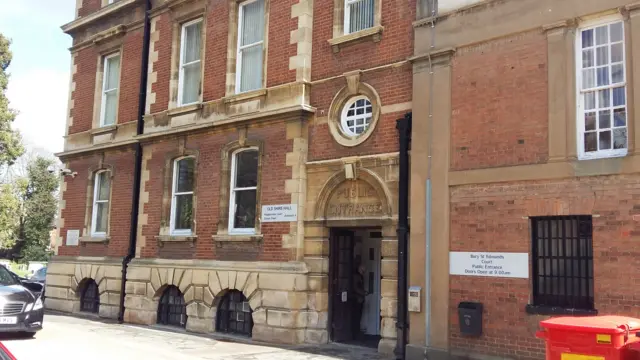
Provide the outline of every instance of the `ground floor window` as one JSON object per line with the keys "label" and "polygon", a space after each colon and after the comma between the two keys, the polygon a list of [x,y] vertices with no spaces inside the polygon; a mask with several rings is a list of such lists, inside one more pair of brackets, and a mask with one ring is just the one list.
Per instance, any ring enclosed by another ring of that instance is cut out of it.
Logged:
{"label": "ground floor window", "polygon": [[216,331],[220,332],[236,334],[251,337],[253,325],[252,312],[251,308],[247,299],[242,292],[235,290],[229,292],[222,298],[218,307]]}
{"label": "ground floor window", "polygon": [[82,312],[97,313],[99,312],[99,306],[100,302],[99,291],[98,287],[96,283],[93,279],[87,279],[82,287],[81,294],[80,307]]}
{"label": "ground floor window", "polygon": [[534,306],[556,307],[568,309],[592,310],[594,306],[594,296],[592,226],[592,216],[554,216],[552,217],[538,217],[532,218],[532,248],[533,296]]}
{"label": "ground floor window", "polygon": [[177,287],[173,286],[168,286],[161,297],[158,309],[157,320],[158,324],[182,327],[186,327],[187,318],[186,311],[186,307],[183,295]]}

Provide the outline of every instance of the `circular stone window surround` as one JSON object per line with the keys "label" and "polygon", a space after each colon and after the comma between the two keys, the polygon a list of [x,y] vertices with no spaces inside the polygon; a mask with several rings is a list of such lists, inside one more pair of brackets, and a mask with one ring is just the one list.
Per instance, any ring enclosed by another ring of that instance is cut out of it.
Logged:
{"label": "circular stone window surround", "polygon": [[[372,86],[358,81],[357,86],[345,86],[337,93],[332,102],[329,111],[328,122],[330,131],[335,141],[341,145],[347,147],[353,147],[361,144],[371,136],[376,127],[380,114],[381,102],[379,96]],[[371,120],[368,128],[362,133],[358,135],[350,135],[345,133],[342,129],[342,117],[345,106],[350,105],[352,100],[357,97],[366,97],[371,103],[372,109]]]}

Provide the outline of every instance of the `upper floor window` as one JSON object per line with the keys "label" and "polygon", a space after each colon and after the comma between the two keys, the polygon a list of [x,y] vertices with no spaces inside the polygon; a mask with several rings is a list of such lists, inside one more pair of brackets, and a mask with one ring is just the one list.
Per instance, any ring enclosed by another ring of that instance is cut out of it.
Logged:
{"label": "upper floor window", "polygon": [[178,105],[181,106],[195,103],[200,100],[201,90],[201,49],[202,27],[202,18],[185,23],[182,27],[180,54],[178,100]]}
{"label": "upper floor window", "polygon": [[109,205],[111,186],[111,181],[110,172],[105,170],[96,173],[94,179],[93,209],[92,212],[91,232],[92,236],[106,236],[108,227],[109,211]]}
{"label": "upper floor window", "polygon": [[344,19],[344,33],[347,34],[356,32],[373,27],[374,26],[375,8],[375,0],[345,0]]}
{"label": "upper floor window", "polygon": [[233,155],[231,170],[231,187],[229,213],[229,233],[255,233],[257,198],[258,172],[258,160],[259,152],[257,148],[241,149]]}
{"label": "upper floor window", "polygon": [[100,126],[105,126],[114,125],[116,122],[117,112],[118,92],[120,72],[120,54],[114,54],[104,57],[104,67],[102,93],[101,109],[100,122]]}
{"label": "upper floor window", "polygon": [[170,222],[170,231],[171,235],[191,235],[193,219],[193,204],[195,172],[195,157],[185,157],[174,161],[173,172],[172,192]]}
{"label": "upper floor window", "polygon": [[589,159],[606,157],[623,156],[627,154],[627,142],[628,138],[627,125],[625,48],[624,29],[622,20],[583,28],[577,37],[578,59],[578,120],[578,130],[579,153],[581,159]]}
{"label": "upper floor window", "polygon": [[241,4],[239,8],[238,51],[237,57],[236,86],[236,92],[239,93],[258,89],[262,88],[263,78],[263,51],[265,31],[264,14],[265,11],[264,0],[251,0]]}

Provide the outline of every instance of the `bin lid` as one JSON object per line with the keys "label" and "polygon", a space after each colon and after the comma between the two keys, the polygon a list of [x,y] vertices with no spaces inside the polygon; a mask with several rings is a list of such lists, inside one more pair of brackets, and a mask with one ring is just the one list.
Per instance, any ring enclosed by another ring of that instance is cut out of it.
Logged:
{"label": "bin lid", "polygon": [[622,316],[594,316],[592,317],[560,317],[542,321],[539,323],[543,328],[552,329],[571,330],[585,332],[594,332],[610,334],[617,334],[626,332],[626,325],[632,331],[640,330],[640,319]]}

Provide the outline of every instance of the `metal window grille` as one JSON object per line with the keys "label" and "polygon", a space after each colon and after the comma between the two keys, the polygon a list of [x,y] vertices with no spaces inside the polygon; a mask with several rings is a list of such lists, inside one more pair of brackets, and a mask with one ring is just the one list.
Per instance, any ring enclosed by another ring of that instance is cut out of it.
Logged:
{"label": "metal window grille", "polygon": [[541,306],[558,307],[569,309],[591,310],[594,308],[593,275],[592,216],[558,216],[556,217],[540,217],[532,218],[532,245],[533,297],[534,305]]}
{"label": "metal window grille", "polygon": [[231,291],[223,297],[218,308],[216,331],[221,332],[235,334],[251,337],[253,325],[252,315],[252,311],[248,301],[242,292],[235,290]]}
{"label": "metal window grille", "polygon": [[83,288],[81,295],[81,301],[80,303],[81,307],[81,311],[86,312],[95,313],[99,312],[100,299],[98,286],[94,280],[87,280]]}
{"label": "metal window grille", "polygon": [[187,322],[186,307],[183,295],[177,287],[173,286],[169,286],[164,292],[159,303],[157,320],[158,324],[185,327]]}

